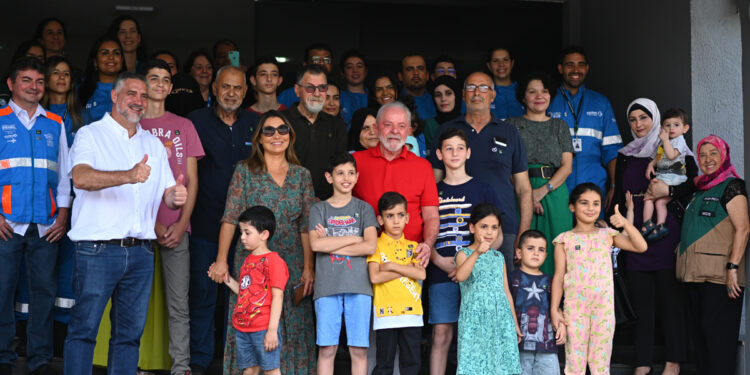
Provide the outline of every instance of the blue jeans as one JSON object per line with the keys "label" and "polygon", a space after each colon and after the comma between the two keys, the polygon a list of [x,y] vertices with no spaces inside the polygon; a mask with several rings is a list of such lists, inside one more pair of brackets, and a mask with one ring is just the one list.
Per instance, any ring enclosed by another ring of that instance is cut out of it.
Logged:
{"label": "blue jeans", "polygon": [[130,247],[86,241],[76,242],[75,264],[73,278],[73,286],[76,303],[72,308],[64,352],[66,374],[90,374],[92,370],[93,354],[100,322],[107,303],[111,296],[112,302],[110,315],[111,325],[111,336],[108,355],[108,374],[123,374],[132,375],[137,371],[140,339],[145,325],[154,271],[153,252],[148,244]]}
{"label": "blue jeans", "polygon": [[209,267],[216,259],[218,248],[218,243],[194,236],[190,236],[190,287],[189,292],[190,326],[190,362],[207,368],[213,358],[214,350],[214,318],[218,289],[218,284],[209,278],[207,274]]}
{"label": "blue jeans", "polygon": [[57,285],[57,277],[56,266],[58,254],[58,242],[52,243],[39,236],[36,224],[31,224],[24,236],[14,233],[8,241],[0,240],[0,364],[13,364],[17,354],[10,348],[15,335],[15,316],[14,311],[16,287],[19,281],[19,271],[22,259],[25,259],[26,269],[30,277],[26,278],[26,286],[29,293],[29,315],[27,329],[28,368],[33,371],[38,367],[49,362],[53,355],[53,309]]}

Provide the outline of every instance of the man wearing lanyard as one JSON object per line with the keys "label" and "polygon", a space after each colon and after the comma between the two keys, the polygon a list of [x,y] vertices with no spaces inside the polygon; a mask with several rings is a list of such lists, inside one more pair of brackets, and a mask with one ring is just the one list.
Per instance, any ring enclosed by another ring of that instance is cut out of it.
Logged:
{"label": "man wearing lanyard", "polygon": [[550,117],[563,119],[569,124],[575,154],[572,171],[566,182],[571,190],[580,183],[589,182],[595,183],[606,193],[605,208],[609,206],[613,192],[615,163],[618,149],[622,147],[622,141],[609,100],[601,94],[585,87],[584,82],[589,69],[588,59],[582,47],[570,46],[562,51],[558,70],[562,76],[562,84],[548,109]]}

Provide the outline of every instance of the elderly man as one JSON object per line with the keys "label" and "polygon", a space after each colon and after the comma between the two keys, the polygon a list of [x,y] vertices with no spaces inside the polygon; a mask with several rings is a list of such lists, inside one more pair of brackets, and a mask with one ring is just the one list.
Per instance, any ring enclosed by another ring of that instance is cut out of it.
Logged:
{"label": "elderly man", "polygon": [[410,54],[403,57],[401,64],[402,71],[397,74],[404,88],[404,93],[413,97],[415,101],[419,118],[424,120],[436,117],[436,111],[432,96],[426,91],[426,86],[429,73],[426,61],[423,56],[416,54]]}
{"label": "elderly man", "polygon": [[295,87],[295,91],[300,100],[297,105],[282,112],[290,122],[296,134],[296,139],[294,143],[294,150],[301,164],[311,172],[315,194],[321,200],[327,199],[333,194],[332,185],[327,182],[324,174],[331,155],[347,150],[347,140],[346,125],[341,119],[322,112],[328,87],[326,71],[318,65],[307,65],[298,72]]}
{"label": "elderly man", "polygon": [[[333,54],[332,50],[328,45],[321,43],[315,43],[307,47],[304,54],[305,58],[302,64],[303,67],[311,65],[316,65],[320,66],[325,70],[326,74],[330,74],[332,70],[333,58]],[[291,108],[300,99],[294,86],[283,91],[278,98],[279,103],[284,104],[287,108]]]}
{"label": "elderly man", "polygon": [[431,248],[434,244],[438,234],[439,224],[437,186],[429,162],[409,151],[405,144],[411,125],[411,114],[405,105],[399,102],[392,102],[381,107],[378,112],[376,123],[379,139],[378,145],[367,150],[354,153],[359,171],[359,179],[353,191],[354,195],[370,204],[377,213],[377,202],[384,193],[390,191],[400,192],[407,200],[407,209],[410,219],[404,230],[405,238],[419,243],[417,250],[424,266],[428,262]]}
{"label": "elderly man", "polygon": [[73,207],[72,226],[69,236],[76,246],[74,277],[74,288],[76,303],[72,309],[65,346],[65,374],[91,374],[94,348],[101,318],[108,301],[112,298],[111,319],[112,329],[107,371],[111,374],[134,374],[137,370],[140,340],[146,319],[154,268],[154,262],[151,241],[157,238],[154,230],[158,208],[163,201],[169,209],[176,209],[186,203],[187,191],[182,182],[184,176],[178,176],[176,183],[170,169],[165,148],[158,139],[139,125],[147,107],[147,92],[145,78],[138,73],[124,72],[115,79],[112,92],[113,111],[100,120],[80,129],[71,151],[72,174],[76,197]]}
{"label": "elderly man", "polygon": [[621,136],[609,100],[603,95],[585,87],[584,83],[589,70],[588,58],[583,48],[572,45],[561,52],[558,70],[562,79],[562,85],[551,102],[548,111],[551,117],[564,119],[569,125],[575,154],[572,170],[566,182],[570,190],[582,182],[591,182],[597,184],[606,195],[604,208],[608,208],[614,192],[615,166],[618,150],[623,146]]}
{"label": "elderly man", "polygon": [[[190,355],[193,373],[201,374],[213,358],[214,344],[214,315],[217,301],[218,285],[206,276],[206,271],[217,256],[220,219],[224,211],[229,184],[237,163],[250,156],[252,136],[259,118],[256,114],[240,108],[247,91],[245,75],[240,69],[227,65],[218,70],[216,79],[212,86],[213,93],[217,100],[213,107],[200,109],[191,113],[189,119],[193,122],[206,155],[198,161],[198,193],[191,220],[192,231],[189,244],[190,254],[190,287],[189,296],[190,318]],[[218,337],[223,337],[223,332],[217,332]]]}
{"label": "elderly man", "polygon": [[[490,106],[495,97],[495,93],[492,78],[485,73],[475,72],[468,76],[464,83],[463,98],[466,104],[466,115],[441,125],[436,135],[436,140],[442,132],[449,128],[459,128],[467,134],[469,147],[472,151],[472,157],[466,161],[466,170],[469,175],[492,186],[500,199],[500,209],[503,213],[502,223],[503,239],[501,250],[505,257],[509,272],[513,269],[513,264],[516,235],[530,228],[532,213],[532,189],[529,181],[526,150],[519,133],[515,127],[500,120],[491,113]],[[441,180],[444,174],[444,167],[433,149],[430,158],[437,182]],[[516,212],[516,196],[520,207],[520,224]]]}
{"label": "elderly man", "polygon": [[15,335],[14,298],[19,280],[21,264],[24,259],[28,276],[26,285],[30,298],[27,332],[27,364],[32,374],[52,374],[48,364],[53,355],[53,309],[57,287],[56,263],[58,255],[58,240],[65,234],[70,202],[70,184],[67,172],[68,167],[67,142],[64,126],[60,117],[43,109],[39,103],[45,87],[43,62],[33,57],[22,57],[11,65],[10,74],[7,83],[12,95],[8,106],[0,108],[0,122],[4,136],[0,150],[0,174],[3,182],[2,209],[0,213],[0,295],[0,374],[10,374],[16,357],[12,345]]}

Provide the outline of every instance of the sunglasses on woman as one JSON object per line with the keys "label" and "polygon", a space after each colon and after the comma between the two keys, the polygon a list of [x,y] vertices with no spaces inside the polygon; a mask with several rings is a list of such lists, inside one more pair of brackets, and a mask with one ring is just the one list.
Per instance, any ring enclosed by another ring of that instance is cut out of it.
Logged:
{"label": "sunglasses on woman", "polygon": [[283,124],[277,127],[270,126],[266,126],[262,128],[262,134],[267,137],[272,137],[277,131],[279,135],[286,135],[290,133],[290,128],[287,124]]}

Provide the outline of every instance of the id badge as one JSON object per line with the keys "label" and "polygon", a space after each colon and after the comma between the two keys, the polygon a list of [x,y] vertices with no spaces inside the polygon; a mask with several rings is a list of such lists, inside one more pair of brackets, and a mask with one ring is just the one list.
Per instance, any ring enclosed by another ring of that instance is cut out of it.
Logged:
{"label": "id badge", "polygon": [[582,139],[580,138],[573,138],[572,141],[574,153],[575,152],[577,153],[582,152]]}

